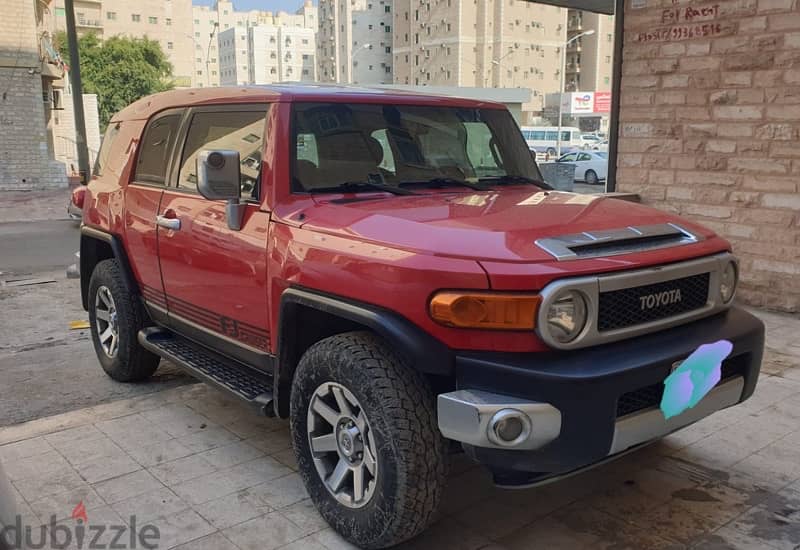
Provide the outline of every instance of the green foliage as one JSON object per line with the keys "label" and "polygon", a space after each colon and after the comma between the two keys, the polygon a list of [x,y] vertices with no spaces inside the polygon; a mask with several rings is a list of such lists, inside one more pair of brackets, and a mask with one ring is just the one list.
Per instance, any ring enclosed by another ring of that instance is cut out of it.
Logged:
{"label": "green foliage", "polygon": [[[84,93],[97,93],[101,128],[105,127],[113,114],[143,96],[173,88],[171,80],[172,66],[157,41],[146,38],[132,38],[124,36],[113,36],[102,42],[93,32],[79,37],[79,49],[81,73]],[[56,42],[62,57],[70,66],[66,36],[63,32],[56,36]]]}

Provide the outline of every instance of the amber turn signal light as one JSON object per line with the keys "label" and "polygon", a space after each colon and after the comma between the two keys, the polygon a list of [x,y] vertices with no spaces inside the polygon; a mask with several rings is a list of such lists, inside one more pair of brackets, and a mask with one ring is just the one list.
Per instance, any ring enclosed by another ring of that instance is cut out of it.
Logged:
{"label": "amber turn signal light", "polygon": [[438,293],[432,297],[429,307],[430,314],[436,322],[450,327],[506,330],[530,330],[535,328],[536,313],[541,300],[540,295],[515,293],[470,293],[446,291]]}

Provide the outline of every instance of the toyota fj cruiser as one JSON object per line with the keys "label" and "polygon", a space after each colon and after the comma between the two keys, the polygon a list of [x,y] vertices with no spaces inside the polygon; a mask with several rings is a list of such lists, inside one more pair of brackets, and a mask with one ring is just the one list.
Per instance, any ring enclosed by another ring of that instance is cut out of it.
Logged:
{"label": "toyota fj cruiser", "polygon": [[[500,486],[522,486],[570,473],[628,451],[748,398],[755,389],[763,348],[763,324],[733,304],[739,268],[727,242],[698,224],[638,204],[553,191],[545,184],[513,118],[503,106],[487,102],[390,91],[309,86],[177,90],[144,98],[121,111],[110,121],[84,201],[80,256],[82,301],[89,313],[93,343],[102,368],[115,380],[132,383],[150,377],[163,357],[269,414],[289,419],[297,463],[309,493],[324,518],[347,539],[368,549],[393,545],[423,531],[442,497],[448,451],[460,448],[489,469]],[[734,347],[721,366],[721,380],[697,406],[667,420],[659,408],[667,375],[700,345],[725,339]]]}

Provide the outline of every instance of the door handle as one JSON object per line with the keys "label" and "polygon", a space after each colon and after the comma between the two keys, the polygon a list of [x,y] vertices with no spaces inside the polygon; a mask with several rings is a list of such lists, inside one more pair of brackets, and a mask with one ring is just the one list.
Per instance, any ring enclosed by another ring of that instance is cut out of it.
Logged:
{"label": "door handle", "polygon": [[164,215],[157,215],[156,220],[156,224],[161,227],[172,230],[180,230],[181,226],[181,221],[177,218],[168,217]]}

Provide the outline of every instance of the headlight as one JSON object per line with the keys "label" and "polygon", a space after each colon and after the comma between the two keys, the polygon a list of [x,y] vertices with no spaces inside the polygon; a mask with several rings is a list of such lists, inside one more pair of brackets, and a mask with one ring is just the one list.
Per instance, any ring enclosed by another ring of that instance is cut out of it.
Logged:
{"label": "headlight", "polygon": [[738,281],[738,270],[735,262],[732,261],[727,263],[727,264],[721,275],[720,288],[720,294],[724,303],[729,303],[734,297]]}
{"label": "headlight", "polygon": [[531,330],[535,328],[536,314],[541,297],[535,294],[443,291],[434,295],[429,304],[429,311],[433,319],[439,323],[449,327],[503,330]]}
{"label": "headlight", "polygon": [[586,301],[580,292],[569,290],[561,293],[552,301],[547,311],[546,321],[547,325],[546,329],[555,341],[561,344],[565,344],[574,340],[583,330],[587,321],[587,308]]}

